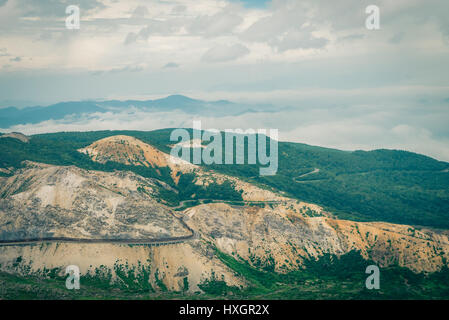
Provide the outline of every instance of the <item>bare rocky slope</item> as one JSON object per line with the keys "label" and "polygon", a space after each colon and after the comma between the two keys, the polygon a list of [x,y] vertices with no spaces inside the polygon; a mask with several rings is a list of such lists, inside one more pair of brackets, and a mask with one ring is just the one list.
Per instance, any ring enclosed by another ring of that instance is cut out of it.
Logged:
{"label": "bare rocky slope", "polygon": [[151,166],[155,168],[168,167],[174,172],[190,172],[196,175],[195,183],[202,184],[231,180],[237,189],[244,189],[243,198],[248,201],[266,201],[261,205],[232,205],[225,203],[202,204],[177,213],[159,200],[159,191],[177,192],[158,180],[144,178],[133,173],[123,171],[105,172],[83,170],[76,167],[65,167],[27,162],[24,168],[17,170],[13,176],[0,178],[0,239],[4,240],[31,237],[58,237],[128,239],[160,239],[190,235],[194,231],[194,237],[175,243],[160,243],[153,245],[66,243],[50,243],[0,246],[0,269],[9,272],[45,274],[45,270],[57,269],[62,275],[67,265],[74,264],[79,266],[82,274],[111,274],[111,281],[123,281],[121,270],[146,276],[141,279],[157,289],[200,291],[201,283],[216,276],[231,286],[244,287],[248,282],[228,267],[216,256],[216,249],[258,268],[270,266],[277,272],[284,273],[303,268],[305,260],[316,259],[327,253],[341,255],[354,250],[360,251],[363,257],[370,259],[382,266],[395,265],[406,267],[416,272],[431,272],[439,270],[446,265],[449,257],[449,240],[447,234],[410,226],[378,222],[358,222],[335,219],[319,206],[287,198],[271,190],[263,189],[238,179],[207,171],[190,164],[172,164],[168,155],[134,138],[117,136],[101,140],[81,150],[97,161],[115,161],[132,165]]}
{"label": "bare rocky slope", "polygon": [[112,172],[88,171],[73,166],[65,167],[26,162],[25,166],[3,182],[0,188],[0,240],[26,239],[44,237],[105,238],[145,239],[184,236],[191,233],[173,215],[170,209],[157,202],[159,189],[169,187],[157,180],[144,178],[133,173],[121,171]]}
{"label": "bare rocky slope", "polygon": [[[286,272],[300,269],[305,259],[317,259],[325,253],[339,255],[347,253],[353,250],[360,251],[365,258],[373,260],[381,266],[399,265],[417,272],[435,272],[447,263],[449,256],[449,240],[447,235],[435,233],[429,230],[418,230],[410,226],[376,222],[358,222],[334,219],[320,214],[307,204],[296,201],[286,201],[286,202],[263,207],[251,206],[242,207],[225,204],[207,204],[187,209],[185,213],[188,218],[186,221],[189,226],[201,233],[203,237],[213,243],[223,252],[248,262],[256,267],[266,267],[271,265],[273,269],[279,272]],[[315,216],[310,216],[310,212],[314,212]]]}
{"label": "bare rocky slope", "polygon": [[[189,291],[194,292],[200,290],[197,285],[218,274],[231,286],[243,286],[245,281],[236,277],[233,272],[214,256],[214,249],[208,244],[192,236],[192,231],[174,213],[172,209],[158,202],[158,190],[162,188],[174,192],[170,187],[155,179],[147,179],[130,172],[120,171],[110,172],[88,171],[73,166],[65,167],[29,162],[25,162],[24,168],[17,170],[12,177],[1,177],[0,200],[0,242],[0,270],[26,275],[31,274],[45,274],[49,270],[57,269],[62,277],[66,266],[73,264],[79,266],[82,274],[110,276],[113,282],[124,282],[120,275],[131,272],[137,275],[146,275],[145,281],[157,289],[166,288],[173,291],[183,291],[188,282]],[[85,240],[98,239],[129,239],[144,243],[148,240],[156,240],[146,245],[103,243],[67,243],[63,241],[52,243],[15,244],[7,241],[41,238],[58,238],[60,237]],[[174,239],[180,239],[176,244],[168,241]]]}
{"label": "bare rocky slope", "polygon": [[166,167],[170,168],[173,180],[177,181],[177,176],[178,172],[184,173],[199,170],[199,167],[179,159],[175,159],[164,153],[152,146],[130,136],[120,135],[105,138],[95,142],[87,147],[77,150],[87,155],[94,161],[101,163],[105,163],[111,161],[121,163],[126,165],[143,166],[156,168],[161,168]]}

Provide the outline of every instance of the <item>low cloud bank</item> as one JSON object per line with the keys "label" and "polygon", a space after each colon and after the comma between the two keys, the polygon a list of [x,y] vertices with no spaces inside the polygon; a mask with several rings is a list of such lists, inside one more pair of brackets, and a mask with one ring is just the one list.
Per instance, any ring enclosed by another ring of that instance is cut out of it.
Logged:
{"label": "low cloud bank", "polygon": [[201,120],[204,129],[214,128],[219,130],[240,128],[244,129],[275,128],[279,129],[281,141],[291,141],[346,150],[369,150],[382,148],[406,150],[427,155],[440,160],[449,161],[449,130],[447,126],[449,115],[445,104],[429,106],[418,102],[414,105],[386,104],[381,106],[365,105],[352,105],[348,106],[332,105],[311,108],[293,107],[276,112],[258,112],[216,117],[185,113],[181,111],[159,112],[148,112],[132,108],[116,112],[85,114],[75,117],[67,117],[61,120],[49,120],[34,124],[17,125],[4,129],[0,128],[1,132],[18,131],[29,135],[33,134],[66,131],[127,130],[138,130],[147,131],[165,128],[192,127],[193,120]]}

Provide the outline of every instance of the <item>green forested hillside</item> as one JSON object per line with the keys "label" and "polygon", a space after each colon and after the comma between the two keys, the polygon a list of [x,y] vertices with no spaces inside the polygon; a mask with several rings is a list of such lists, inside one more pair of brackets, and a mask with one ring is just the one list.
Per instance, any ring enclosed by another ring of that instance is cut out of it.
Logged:
{"label": "green forested hillside", "polygon": [[[445,228],[449,227],[449,173],[444,171],[449,165],[421,155],[402,151],[385,150],[345,152],[296,144],[280,144],[279,151],[280,155],[279,174],[273,177],[265,177],[260,180],[286,191],[297,197],[321,204],[336,212],[341,217],[356,218],[387,221],[400,223],[431,226]],[[318,173],[308,175],[302,178],[296,178],[302,174],[300,168],[319,169]]]}
{"label": "green forested hillside", "polygon": [[[279,169],[275,176],[259,176],[259,165],[213,165],[208,167],[223,173],[241,177],[247,180],[272,186],[298,199],[322,205],[341,218],[368,220],[378,220],[398,223],[429,226],[437,228],[449,228],[449,171],[449,163],[439,161],[425,156],[403,151],[383,150],[349,152],[294,143],[279,142]],[[23,159],[61,165],[76,165],[83,168],[100,170],[127,169],[148,177],[156,177],[170,183],[169,172],[162,172],[162,178],[152,168],[132,167],[111,163],[103,165],[94,162],[76,150],[104,137],[120,134],[131,135],[166,152],[170,150],[168,146],[171,128],[149,132],[129,131],[109,131],[45,134],[32,136],[30,143],[23,143],[17,140],[8,138],[0,139],[0,167],[6,168],[11,166],[18,167]]]}
{"label": "green forested hillside", "polygon": [[418,154],[402,151],[384,150],[348,152],[294,143],[279,143],[279,167],[277,175],[260,177],[256,166],[215,166],[215,170],[236,175],[244,176],[284,191],[296,198],[322,205],[341,218],[364,220],[378,220],[397,223],[432,226],[438,228],[449,228],[449,174],[446,170],[449,164]]}

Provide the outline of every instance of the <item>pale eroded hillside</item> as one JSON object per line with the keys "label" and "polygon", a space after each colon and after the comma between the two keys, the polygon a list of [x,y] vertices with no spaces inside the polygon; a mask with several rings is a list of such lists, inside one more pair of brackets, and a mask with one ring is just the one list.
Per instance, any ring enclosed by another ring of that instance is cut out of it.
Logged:
{"label": "pale eroded hillside", "polygon": [[12,176],[6,179],[0,188],[0,240],[9,240],[42,237],[105,238],[154,238],[184,236],[191,233],[173,215],[171,209],[158,202],[158,189],[170,187],[156,180],[144,178],[133,173],[121,171],[111,172],[89,171],[72,166],[68,167],[56,166],[27,162],[24,168],[19,170]]}

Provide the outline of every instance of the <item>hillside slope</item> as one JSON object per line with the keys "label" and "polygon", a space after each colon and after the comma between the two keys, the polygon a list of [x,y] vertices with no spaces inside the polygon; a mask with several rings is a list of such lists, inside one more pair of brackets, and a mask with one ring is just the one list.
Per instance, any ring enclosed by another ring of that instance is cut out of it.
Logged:
{"label": "hillside slope", "polygon": [[[384,268],[399,266],[419,273],[438,272],[448,267],[449,241],[447,233],[409,226],[379,222],[360,222],[338,219],[318,205],[301,201],[234,177],[188,164],[172,167],[169,155],[137,138],[121,135],[98,140],[76,151],[78,155],[89,157],[94,164],[107,165],[112,161],[130,168],[152,168],[154,172],[168,170],[171,181],[166,183],[154,178],[147,178],[126,170],[101,171],[87,170],[73,166],[60,166],[26,161],[8,177],[0,177],[0,235],[3,241],[42,237],[67,237],[83,239],[161,239],[184,237],[179,243],[129,244],[51,243],[0,246],[0,270],[13,274],[47,276],[49,271],[62,277],[67,264],[79,264],[83,276],[102,280],[103,286],[112,283],[149,288],[156,291],[216,292],[216,288],[246,288],[254,285],[250,280],[255,273],[259,277],[295,274],[309,268],[311,262],[320,261],[329,255],[338,258],[358,251],[365,262],[371,261]],[[235,190],[242,190],[242,202],[223,201],[218,198],[213,202],[193,206],[175,214],[162,198],[162,194],[177,194],[190,185],[183,185],[185,176],[191,176],[193,184],[199,187],[228,184]],[[33,143],[33,137],[28,144],[13,141],[16,146],[26,146]],[[354,265],[356,274],[364,272],[359,265]]]}
{"label": "hillside slope", "polygon": [[[436,160],[425,156],[404,151],[389,150],[359,151],[351,152],[311,146],[297,143],[279,142],[279,169],[276,175],[271,177],[259,177],[259,165],[225,165],[200,166],[204,169],[256,183],[259,186],[285,192],[289,196],[300,200],[319,204],[339,217],[346,219],[365,221],[384,221],[396,223],[426,226],[443,229],[449,229],[449,163]],[[174,186],[169,170],[158,168],[159,174],[154,167],[138,166],[128,166],[115,162],[101,163],[93,161],[88,156],[77,151],[87,147],[97,141],[109,137],[119,135],[131,136],[168,154],[173,143],[169,138],[172,129],[163,129],[149,132],[135,131],[117,131],[71,132],[35,135],[30,137],[29,143],[23,143],[16,139],[6,138],[0,140],[0,176],[12,174],[11,168],[19,168],[22,161],[28,160],[58,165],[75,165],[81,168],[104,171],[119,170],[129,170],[145,177],[157,178]],[[175,204],[183,199],[167,199]],[[302,176],[315,170],[319,168],[319,172]]]}
{"label": "hillside slope", "polygon": [[185,173],[194,171],[198,167],[181,159],[171,159],[169,155],[162,152],[154,147],[139,140],[133,137],[124,135],[118,135],[109,137],[99,140],[84,148],[79,149],[78,151],[85,154],[90,157],[93,161],[105,164],[110,161],[133,166],[143,166],[155,168],[160,175],[159,168],[169,168],[170,170],[172,179],[177,182],[179,180],[178,173]]}
{"label": "hillside slope", "polygon": [[424,229],[419,230],[407,225],[398,225],[379,222],[357,222],[335,219],[325,216],[319,209],[308,204],[294,201],[287,201],[272,206],[258,207],[238,207],[225,204],[206,204],[188,209],[184,212],[188,217],[187,224],[213,243],[222,251],[236,258],[246,261],[256,267],[268,268],[281,273],[300,269],[306,261],[318,259],[326,254],[339,256],[357,250],[365,259],[370,260],[383,267],[398,265],[419,272],[435,272],[446,266],[449,258],[449,236]]}
{"label": "hillside slope", "polygon": [[198,186],[207,187],[215,183],[222,186],[226,181],[237,191],[242,190],[242,199],[246,201],[273,201],[282,200],[283,197],[272,191],[258,187],[252,184],[235,177],[225,175],[194,165],[179,158],[175,158],[140,140],[130,136],[122,135],[118,135],[109,137],[99,140],[84,148],[79,149],[78,151],[90,157],[93,161],[101,163],[106,163],[110,161],[132,166],[143,166],[155,168],[158,173],[160,168],[168,168],[174,183],[178,185],[181,175],[186,174],[192,174],[193,183]]}
{"label": "hillside slope", "polygon": [[0,187],[0,240],[9,240],[48,237],[97,238],[127,238],[142,239],[183,236],[190,235],[190,231],[174,217],[170,209],[157,201],[159,190],[170,187],[156,180],[144,178],[129,172],[118,171],[111,173],[96,171],[87,171],[73,166],[69,167],[54,166],[30,162],[26,162],[23,168],[19,170],[11,177],[5,178]]}

